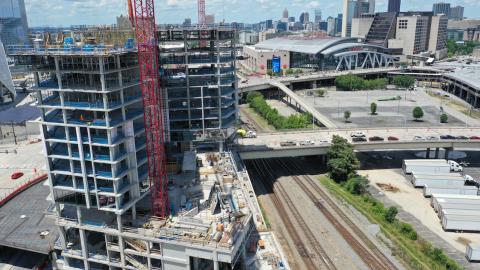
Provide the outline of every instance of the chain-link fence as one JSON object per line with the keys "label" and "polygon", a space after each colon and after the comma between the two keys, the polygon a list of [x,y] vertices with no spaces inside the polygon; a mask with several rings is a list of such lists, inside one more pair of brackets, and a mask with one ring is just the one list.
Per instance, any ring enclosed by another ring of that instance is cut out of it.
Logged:
{"label": "chain-link fence", "polygon": [[0,124],[0,144],[10,144],[17,143],[33,138],[38,138],[40,131],[38,123],[25,122],[20,124]]}

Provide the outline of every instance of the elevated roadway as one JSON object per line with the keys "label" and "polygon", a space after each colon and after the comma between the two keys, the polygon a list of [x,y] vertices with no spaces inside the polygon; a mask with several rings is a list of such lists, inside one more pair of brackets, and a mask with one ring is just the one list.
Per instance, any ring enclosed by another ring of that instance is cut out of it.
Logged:
{"label": "elevated roadway", "polygon": [[336,128],[336,125],[325,116],[322,114],[305,102],[297,95],[284,84],[280,82],[276,81],[269,81],[269,84],[275,87],[276,87],[286,94],[290,99],[295,101],[303,110],[311,114],[314,119],[319,122],[323,124],[325,127],[330,128]]}
{"label": "elevated roadway", "polygon": [[244,80],[240,82],[238,87],[241,93],[246,92],[264,90],[268,89],[272,87],[271,82],[279,82],[285,84],[287,87],[294,83],[314,82],[324,80],[329,80],[334,79],[339,76],[348,74],[361,75],[381,74],[400,70],[399,68],[391,67],[389,68],[384,68],[362,69],[346,71],[327,71],[304,74],[294,76],[278,77],[265,78],[253,77],[249,77],[248,80]]}
{"label": "elevated roadway", "polygon": [[[250,159],[303,156],[316,155],[325,155],[330,145],[332,135],[338,135],[348,139],[353,144],[356,151],[395,150],[435,149],[440,148],[450,149],[459,148],[476,148],[480,149],[480,140],[440,140],[439,135],[466,136],[480,136],[480,128],[386,128],[382,129],[345,129],[304,131],[262,134],[256,138],[240,139],[238,146],[238,151],[242,159],[246,160]],[[385,141],[371,141],[367,142],[353,143],[349,135],[356,131],[361,131],[365,133],[367,137],[376,136],[384,137]],[[298,145],[285,147],[279,144],[286,141],[293,141]],[[420,140],[413,138],[416,136],[422,136],[425,138],[429,136],[435,137],[435,140]],[[307,140],[313,141],[314,145],[300,145],[300,143]],[[393,136],[399,139],[398,141],[388,141],[387,136]]]}

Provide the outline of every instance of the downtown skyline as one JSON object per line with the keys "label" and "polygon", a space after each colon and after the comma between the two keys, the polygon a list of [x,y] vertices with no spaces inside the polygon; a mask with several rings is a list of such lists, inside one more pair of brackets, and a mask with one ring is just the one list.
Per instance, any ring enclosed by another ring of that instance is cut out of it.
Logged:
{"label": "downtown skyline", "polygon": [[[112,24],[116,23],[116,16],[127,13],[127,0],[25,0],[29,26],[64,26],[75,25]],[[335,16],[342,11],[343,0],[326,1],[298,0],[281,0],[277,1],[269,0],[206,0],[206,14],[215,14],[216,22],[224,20],[228,22],[255,23],[269,19],[276,20],[280,19],[284,9],[288,8],[290,16],[294,16],[297,20],[303,11],[309,12],[313,19],[314,9],[321,9],[324,21],[328,16]],[[197,0],[156,0],[156,8],[157,24],[182,23],[185,18],[190,18],[194,24],[197,20]],[[413,0],[402,0],[402,11],[412,10],[423,11],[432,11],[432,5],[438,0],[426,0],[421,2]],[[478,18],[475,11],[480,8],[480,0],[453,0],[448,2],[453,6],[460,5],[465,7],[465,16],[469,18]],[[388,0],[376,0],[376,12],[387,11]]]}

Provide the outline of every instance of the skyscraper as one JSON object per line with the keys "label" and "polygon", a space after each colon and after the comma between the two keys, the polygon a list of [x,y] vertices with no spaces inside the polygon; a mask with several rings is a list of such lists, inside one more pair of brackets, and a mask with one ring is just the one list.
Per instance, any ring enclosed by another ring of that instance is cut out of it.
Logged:
{"label": "skyscraper", "polygon": [[309,21],[309,13],[307,12],[302,12],[299,19],[300,23],[305,24],[307,24]]}
{"label": "skyscraper", "polygon": [[375,5],[375,1],[369,0],[344,0],[343,10],[342,29],[342,37],[350,37],[351,31],[351,24],[353,18],[359,18],[363,14],[370,13],[370,4]]}
{"label": "skyscraper", "polygon": [[15,45],[22,44],[28,41],[27,34],[28,36],[28,26],[25,7],[24,0],[11,0],[5,1],[0,1],[0,40],[6,45]]}
{"label": "skyscraper", "polygon": [[285,8],[283,12],[283,14],[282,18],[284,19],[288,19],[289,17],[289,13],[287,8]]}
{"label": "skyscraper", "polygon": [[369,6],[368,13],[373,14],[375,13],[375,0],[369,0],[368,3]]}
{"label": "skyscraper", "polygon": [[396,13],[400,12],[401,2],[401,0],[389,0],[388,3],[388,12],[398,12]]}
{"label": "skyscraper", "polygon": [[434,15],[443,14],[447,15],[447,17],[450,17],[450,3],[441,2],[439,3],[435,3],[434,2],[432,12],[433,10]]}
{"label": "skyscraper", "polygon": [[319,24],[322,20],[322,11],[319,9],[315,9],[315,19],[314,17],[315,21],[314,21],[318,26],[318,22]]}
{"label": "skyscraper", "polygon": [[463,18],[464,11],[464,7],[460,6],[454,6],[456,7],[451,7],[450,12],[450,19],[457,20],[462,20]]}

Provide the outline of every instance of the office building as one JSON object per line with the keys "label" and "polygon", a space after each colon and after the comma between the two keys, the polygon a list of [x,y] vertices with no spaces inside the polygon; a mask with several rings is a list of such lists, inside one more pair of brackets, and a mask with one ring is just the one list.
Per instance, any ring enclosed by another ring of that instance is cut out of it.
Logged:
{"label": "office building", "polygon": [[215,14],[207,14],[205,17],[205,21],[206,25],[210,25],[211,26],[215,24]]}
{"label": "office building", "polygon": [[276,25],[276,31],[279,32],[283,32],[288,31],[288,23],[286,23],[288,22],[278,21]]}
{"label": "office building", "polygon": [[249,31],[241,31],[239,34],[239,43],[241,44],[248,45],[252,45],[258,43],[259,39],[259,37],[258,33]]}
{"label": "office building", "polygon": [[116,17],[116,25],[119,30],[132,30],[132,23],[128,17],[129,16],[124,16],[123,14],[121,15]]}
{"label": "office building", "polygon": [[315,16],[314,21],[317,26],[322,20],[322,11],[319,9],[315,9]]}
{"label": "office building", "polygon": [[375,16],[370,14],[365,14],[358,18],[352,18],[351,37],[361,38],[364,39],[367,35],[368,34],[374,20]]}
{"label": "office building", "polygon": [[287,8],[285,8],[282,14],[282,19],[288,19],[289,17],[289,13]]}
{"label": "office building", "polygon": [[387,11],[390,12],[394,12],[399,13],[401,9],[401,0],[388,0],[388,7]]}
{"label": "office building", "polygon": [[24,0],[4,0],[0,2],[0,40],[5,46],[14,45],[24,44],[29,42],[28,37],[28,26],[26,13]]}
{"label": "office building", "polygon": [[343,14],[341,12],[340,15],[339,13],[335,19],[335,31],[334,29],[335,36],[339,34],[341,35],[342,33],[343,18]]}
{"label": "office building", "polygon": [[288,20],[289,23],[295,23],[295,17],[291,16],[293,17],[289,17]]}
{"label": "office building", "polygon": [[396,28],[396,18],[397,12],[385,12],[381,13],[376,13],[373,18],[373,22],[370,17],[365,17],[359,20],[364,20],[367,22],[363,22],[365,28],[369,22],[370,26],[365,38],[365,41],[370,44],[378,45],[388,47],[388,40],[394,38],[395,38]]}
{"label": "office building", "polygon": [[368,13],[370,14],[374,14],[375,12],[375,0],[369,0],[368,3]]}
{"label": "office building", "polygon": [[439,3],[435,3],[434,2],[432,12],[433,10],[433,15],[444,14],[449,18],[450,16],[450,3],[441,2]]}
{"label": "office building", "polygon": [[9,102],[14,101],[16,94],[15,88],[13,83],[12,78],[11,72],[9,67],[5,50],[1,41],[0,44],[0,105],[5,102]]}
{"label": "office building", "polygon": [[185,18],[183,23],[182,24],[183,27],[190,27],[192,24],[191,18]]}
{"label": "office building", "polygon": [[304,25],[308,23],[309,23],[309,13],[307,12],[302,12],[299,18],[300,23]]}
{"label": "office building", "polygon": [[403,48],[403,55],[414,55],[426,53],[434,54],[437,59],[440,59],[446,56],[446,51],[447,29],[448,19],[446,15],[441,14],[437,15],[433,15],[433,12],[402,12],[398,14],[396,21],[395,38],[388,39],[388,48]]}
{"label": "office building", "polygon": [[336,32],[335,33],[336,27],[336,18],[329,16],[327,19],[327,35],[331,36],[335,36]]}
{"label": "office building", "polygon": [[456,7],[451,7],[450,12],[450,19],[457,20],[463,20],[464,12],[464,7],[462,6],[454,6]]}
{"label": "office building", "polygon": [[352,18],[360,18],[364,14],[370,14],[370,2],[374,6],[376,1],[366,0],[344,0],[343,8],[342,29],[342,37],[351,37]]}
{"label": "office building", "polygon": [[320,23],[319,21],[318,27],[319,25],[319,30],[321,30],[327,32],[328,28],[328,22],[326,21],[321,21]]}

